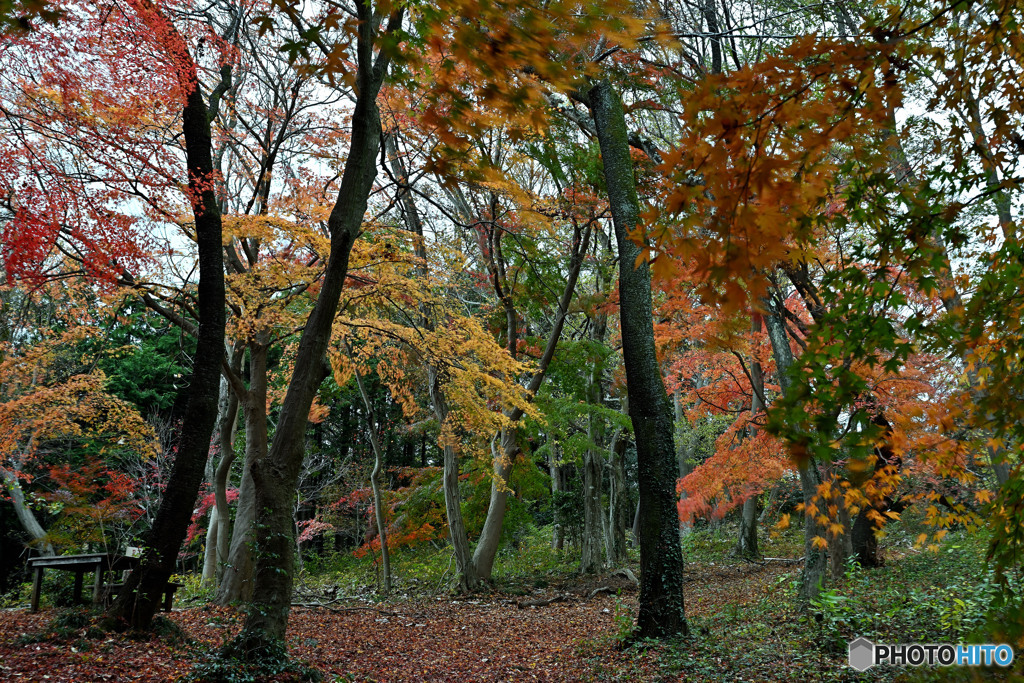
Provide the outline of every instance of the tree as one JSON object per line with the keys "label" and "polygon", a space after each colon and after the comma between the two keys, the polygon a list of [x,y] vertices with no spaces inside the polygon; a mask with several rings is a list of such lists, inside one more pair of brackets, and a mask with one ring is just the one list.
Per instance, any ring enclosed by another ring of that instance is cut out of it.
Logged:
{"label": "tree", "polygon": [[619,287],[619,307],[629,398],[629,412],[637,442],[640,498],[641,591],[637,631],[638,637],[663,637],[687,633],[683,592],[683,562],[678,530],[679,525],[672,483],[676,474],[673,413],[664,385],[655,350],[649,265],[642,260],[640,250],[629,237],[640,223],[640,207],[636,192],[626,126],[621,100],[609,81],[603,80],[592,85],[585,96],[591,109],[601,149],[605,181],[607,185],[620,262]]}
{"label": "tree", "polygon": [[[190,56],[187,44],[171,23],[147,0],[141,0],[132,5],[143,24],[162,40],[162,46],[176,71],[185,101],[182,112],[187,158],[188,184],[195,221],[200,273],[198,289],[199,323],[196,353],[183,422],[189,426],[180,439],[174,465],[139,566],[131,572],[109,614],[138,628],[148,628],[159,605],[183,541],[202,480],[212,432],[216,421],[225,320],[224,309],[225,303],[220,212],[212,181],[214,172],[210,126],[221,97],[231,83],[231,65],[227,58],[220,66],[221,79],[207,99],[202,95],[197,65]],[[240,18],[234,17],[224,39],[229,40]]]}
{"label": "tree", "polygon": [[[332,324],[347,274],[350,251],[361,230],[363,217],[376,174],[376,158],[382,131],[376,100],[392,60],[387,50],[373,52],[380,37],[394,34],[402,24],[403,10],[395,9],[382,27],[383,17],[366,4],[356,3],[359,22],[355,38],[356,58],[352,77],[357,93],[352,121],[351,142],[336,201],[327,222],[331,241],[330,254],[320,291],[302,333],[274,438],[266,457],[251,464],[256,489],[255,504],[260,516],[253,596],[241,634],[225,648],[247,660],[270,647],[279,648],[283,642],[290,604],[295,545],[292,536],[292,502],[303,457],[303,437],[312,401],[327,371],[325,360]],[[303,20],[293,13],[290,18],[297,23]]]}

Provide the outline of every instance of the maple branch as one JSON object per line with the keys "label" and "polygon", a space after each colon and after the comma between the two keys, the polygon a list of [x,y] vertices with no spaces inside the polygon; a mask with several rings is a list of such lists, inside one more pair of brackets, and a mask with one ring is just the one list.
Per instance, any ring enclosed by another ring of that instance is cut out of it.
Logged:
{"label": "maple branch", "polygon": [[751,389],[761,403],[762,406],[767,406],[768,404],[762,391],[758,389],[749,371],[741,354],[734,350],[730,352],[737,358],[744,373],[750,383]]}

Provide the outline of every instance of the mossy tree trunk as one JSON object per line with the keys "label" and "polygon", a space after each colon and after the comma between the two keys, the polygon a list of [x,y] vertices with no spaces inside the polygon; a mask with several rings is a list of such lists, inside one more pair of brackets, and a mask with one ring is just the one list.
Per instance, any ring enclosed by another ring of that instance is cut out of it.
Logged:
{"label": "mossy tree trunk", "polygon": [[[284,640],[290,608],[295,554],[293,514],[298,479],[304,457],[305,435],[310,407],[322,381],[329,371],[325,356],[331,336],[332,326],[347,274],[351,248],[359,235],[377,170],[377,157],[383,132],[376,100],[391,60],[386,50],[375,54],[373,48],[380,20],[368,3],[355,4],[359,20],[356,38],[356,101],[352,113],[350,145],[336,201],[327,222],[331,240],[329,259],[319,294],[301,335],[291,377],[267,457],[252,463],[257,521],[253,596],[240,635],[225,647],[225,654],[251,660],[269,648],[280,647]],[[401,24],[403,10],[396,10],[389,22],[389,32]]]}
{"label": "mossy tree trunk", "polygon": [[655,351],[650,272],[648,263],[637,263],[638,249],[627,235],[639,225],[640,210],[621,99],[607,79],[592,85],[586,95],[597,133],[619,254],[619,285],[621,330],[629,406],[637,447],[640,506],[639,533],[641,560],[640,606],[636,635],[640,637],[666,637],[688,633],[684,610],[683,566],[675,492],[677,466],[674,444],[672,408],[665,389]]}

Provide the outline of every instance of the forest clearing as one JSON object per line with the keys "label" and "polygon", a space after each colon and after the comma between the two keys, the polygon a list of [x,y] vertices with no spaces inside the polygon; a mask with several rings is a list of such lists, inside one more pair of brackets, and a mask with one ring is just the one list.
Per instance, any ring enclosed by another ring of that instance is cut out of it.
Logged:
{"label": "forest clearing", "polygon": [[760,0],[0,0],[0,676],[204,681],[389,680],[859,680],[1015,678],[1024,658],[1024,502],[1024,0],[843,0],[811,4]]}

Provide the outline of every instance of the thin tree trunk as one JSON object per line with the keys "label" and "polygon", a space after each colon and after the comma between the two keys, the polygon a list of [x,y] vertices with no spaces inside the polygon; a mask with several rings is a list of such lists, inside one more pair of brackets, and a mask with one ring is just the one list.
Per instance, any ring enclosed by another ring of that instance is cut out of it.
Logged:
{"label": "thin tree trunk", "polygon": [[247,602],[252,596],[252,576],[253,572],[252,557],[253,529],[256,523],[255,490],[247,448],[235,510],[235,518],[226,561],[223,566],[215,602],[224,606]]}
{"label": "thin tree trunk", "polygon": [[601,488],[603,471],[603,461],[593,448],[589,448],[584,456],[583,471],[583,491],[584,525],[581,546],[580,572],[586,574],[598,572],[604,565],[602,522]]}
{"label": "thin tree trunk", "polygon": [[231,540],[226,564],[217,596],[217,603],[225,605],[248,601],[252,597],[254,564],[252,554],[254,526],[256,522],[256,486],[252,474],[252,465],[265,459],[268,451],[267,403],[269,335],[264,332],[259,334],[249,343],[249,387],[242,392],[241,386],[236,393],[243,393],[241,400],[245,424],[245,436],[246,446],[242,485],[236,507],[234,534]]}
{"label": "thin tree trunk", "polygon": [[628,235],[639,225],[640,208],[637,196],[622,102],[608,80],[593,84],[587,95],[598,137],[619,255],[619,286],[621,331],[630,413],[637,445],[640,500],[640,531],[641,579],[637,633],[638,637],[663,637],[686,634],[688,630],[684,612],[683,567],[674,483],[677,469],[673,439],[672,408],[665,390],[655,350],[650,272],[647,262],[637,263],[640,252]]}
{"label": "thin tree trunk", "polygon": [[613,444],[609,465],[609,502],[608,517],[609,537],[607,553],[610,566],[616,567],[624,565],[628,560],[626,545],[626,530],[630,522],[629,515],[624,461],[625,453],[629,441],[625,430],[619,430]]}
{"label": "thin tree trunk", "polygon": [[[508,482],[515,460],[521,452],[518,443],[518,428],[510,427],[501,431],[501,448],[494,459],[491,492],[486,518],[473,557],[475,566],[482,580],[490,578],[503,527],[509,489]],[[527,387],[527,395],[532,399],[540,389],[560,338],[585,255],[588,251],[591,228],[589,224],[583,229],[575,228],[567,281],[559,301],[555,321],[547,340],[544,352]],[[505,282],[503,258],[491,263],[497,292],[505,302],[508,343],[507,350],[513,358],[518,358],[517,331],[518,316],[512,306],[510,294],[500,283]],[[518,421],[524,413],[519,407],[505,412],[506,417],[513,422]]]}
{"label": "thin tree trunk", "polygon": [[[805,517],[805,562],[799,590],[799,602],[805,606],[819,594],[825,581],[828,557],[827,551],[819,547],[815,542],[816,538],[824,539],[827,534],[817,518],[818,506],[822,505],[821,501],[815,501],[822,480],[817,464],[812,457],[797,463],[806,510]],[[789,368],[793,365],[794,359],[784,322],[776,311],[767,311],[764,319],[776,363],[779,384],[784,395],[792,391],[792,381],[789,375]]]}
{"label": "thin tree trunk", "polygon": [[564,546],[564,523],[562,519],[560,494],[564,492],[563,479],[563,469],[559,462],[557,446],[552,442],[549,453],[549,472],[551,480],[553,511],[552,547],[557,550],[562,550]]}
{"label": "thin tree trunk", "polygon": [[[758,547],[757,534],[759,492],[751,495],[744,501],[741,512],[741,521],[736,553],[739,557],[756,558],[760,556]],[[751,412],[752,417],[763,411],[765,407],[762,401],[764,394],[764,384],[761,363],[751,358],[751,368],[750,372],[752,387]],[[761,326],[760,317],[755,315],[752,322],[752,333],[760,332]],[[747,436],[752,438],[756,433],[756,427],[750,425]]]}
{"label": "thin tree trunk", "polygon": [[[212,459],[207,463],[208,470],[207,478],[214,493],[214,505],[210,511],[205,548],[202,580],[204,584],[216,586],[222,574],[223,563],[227,561],[227,553],[229,546],[230,524],[230,512],[226,500],[227,474],[234,459],[233,441],[238,401],[226,377],[221,379],[221,391],[218,414],[219,458],[215,467]],[[229,358],[236,356],[230,346],[226,345]],[[219,476],[224,470],[224,477]]]}
{"label": "thin tree trunk", "polygon": [[217,572],[217,537],[219,530],[219,526],[217,516],[218,513],[215,505],[210,509],[209,514],[203,560],[203,566],[201,576],[201,583],[205,586],[212,586],[216,585]]}
{"label": "thin tree trunk", "polygon": [[383,590],[384,596],[390,594],[392,584],[390,562],[390,554],[387,543],[387,525],[380,488],[380,479],[383,466],[384,455],[376,433],[376,420],[372,404],[365,388],[361,375],[358,370],[353,370],[367,414],[369,437],[375,458],[374,465],[371,475],[371,485],[373,494],[376,523],[381,546],[381,552],[383,576]]}
{"label": "thin tree trunk", "polygon": [[[462,592],[473,592],[479,588],[480,581],[474,560],[471,554],[467,533],[463,518],[461,506],[462,501],[459,486],[459,467],[458,456],[452,443],[444,442],[442,446],[443,452],[443,477],[442,481],[450,540],[455,557],[456,567],[459,574],[459,587]],[[443,425],[448,416],[448,407],[440,386],[440,379],[433,368],[428,365],[428,380],[431,403],[439,424]]]}
{"label": "thin tree trunk", "polygon": [[[684,438],[687,434],[683,430],[686,420],[679,390],[673,395],[674,416],[675,422],[678,469],[678,476],[677,489],[681,489],[678,495],[680,500],[685,499],[687,495],[686,491],[681,488],[681,482],[690,474],[691,468],[689,461],[693,456],[699,437],[697,430],[690,427],[688,437]],[[680,522],[680,537],[683,538],[692,531],[692,521]]]}
{"label": "thin tree trunk", "polygon": [[[234,450],[235,435],[237,430],[239,399],[237,393],[230,389],[229,384],[228,402],[225,418],[220,425],[220,457],[214,475],[213,487],[215,496],[215,503],[218,515],[216,580],[219,584],[224,574],[225,567],[229,557],[232,531],[230,508],[227,498],[227,489],[229,484],[231,468],[236,458]],[[232,347],[229,354],[230,362],[230,369],[236,372],[240,369],[243,355],[243,349]]]}

